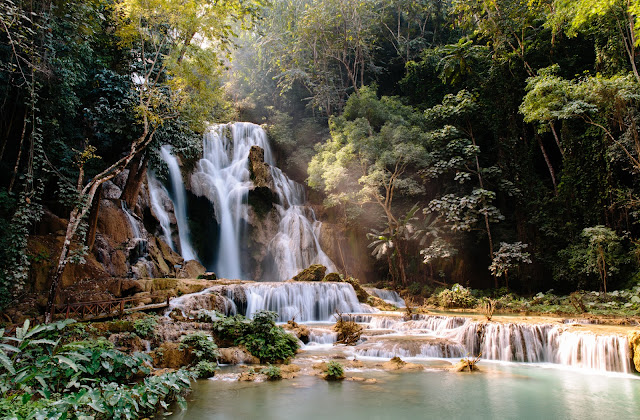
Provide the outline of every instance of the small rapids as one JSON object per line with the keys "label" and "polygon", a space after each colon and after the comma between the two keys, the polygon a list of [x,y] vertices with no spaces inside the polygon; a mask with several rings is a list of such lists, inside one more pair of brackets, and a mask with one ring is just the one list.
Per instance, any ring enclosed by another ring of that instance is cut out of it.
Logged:
{"label": "small rapids", "polygon": [[379,298],[390,304],[394,305],[398,308],[405,308],[406,306],[405,302],[396,291],[384,289],[374,288],[366,288],[367,292],[374,296]]}
{"label": "small rapids", "polygon": [[[363,341],[352,349],[355,355],[381,358],[404,357],[431,358],[457,358],[480,355],[482,359],[509,362],[534,363],[546,363],[602,371],[626,373],[632,372],[628,339],[619,335],[598,335],[593,333],[569,331],[564,325],[546,324],[479,322],[469,318],[452,316],[416,315],[405,321],[401,316],[371,315],[357,315],[351,318],[364,327]],[[326,344],[329,335],[311,334],[310,344]]]}
{"label": "small rapids", "polygon": [[509,362],[530,363],[546,363],[592,370],[625,373],[632,372],[629,344],[626,336],[577,331],[561,323],[487,322],[460,316],[414,314],[408,319],[397,313],[382,312],[358,301],[355,291],[349,283],[335,282],[234,282],[210,287],[204,291],[172,299],[169,311],[179,310],[186,316],[193,316],[203,310],[215,310],[227,315],[240,314],[250,317],[258,311],[267,310],[277,312],[280,322],[291,320],[301,323],[309,323],[311,333],[306,348],[321,348],[336,342],[337,335],[330,325],[316,325],[312,323],[333,323],[338,312],[343,314],[343,318],[356,322],[363,327],[361,342],[350,350],[357,356],[378,357],[457,358],[481,355],[481,359]]}

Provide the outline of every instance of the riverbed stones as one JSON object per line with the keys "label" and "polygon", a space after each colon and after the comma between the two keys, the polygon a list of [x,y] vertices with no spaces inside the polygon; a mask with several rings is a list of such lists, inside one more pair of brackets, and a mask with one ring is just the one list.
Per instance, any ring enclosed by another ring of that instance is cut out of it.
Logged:
{"label": "riverbed stones", "polygon": [[461,360],[450,369],[454,372],[475,372],[480,370],[478,366],[473,361]]}

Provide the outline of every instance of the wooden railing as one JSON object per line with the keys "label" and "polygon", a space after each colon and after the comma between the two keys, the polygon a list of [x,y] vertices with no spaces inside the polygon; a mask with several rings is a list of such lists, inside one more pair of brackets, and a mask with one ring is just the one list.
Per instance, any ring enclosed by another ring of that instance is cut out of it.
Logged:
{"label": "wooden railing", "polygon": [[137,302],[143,299],[160,297],[160,295],[140,297],[116,298],[110,300],[86,302],[69,303],[54,305],[52,312],[52,320],[57,315],[62,315],[65,319],[72,318],[78,320],[82,320],[103,317],[108,317],[116,315],[123,316],[126,311],[150,309],[154,309],[169,306],[170,295],[166,295],[166,301],[160,304],[154,304],[131,308],[127,307],[127,304]]}

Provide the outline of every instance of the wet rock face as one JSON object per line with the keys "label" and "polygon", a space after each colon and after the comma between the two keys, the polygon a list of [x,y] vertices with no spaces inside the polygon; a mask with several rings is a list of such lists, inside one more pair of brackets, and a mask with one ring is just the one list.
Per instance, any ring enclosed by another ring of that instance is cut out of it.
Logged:
{"label": "wet rock face", "polygon": [[256,188],[266,187],[268,189],[273,189],[274,187],[273,180],[269,169],[269,165],[264,162],[264,151],[261,147],[254,145],[250,147],[249,158],[249,165],[250,177]]}
{"label": "wet rock face", "polygon": [[217,350],[220,354],[220,362],[224,364],[231,364],[235,365],[240,364],[259,364],[260,360],[254,356],[245,349],[240,347],[230,347],[226,348],[221,348]]}
{"label": "wet rock face", "polygon": [[308,327],[304,325],[299,324],[292,320],[290,320],[282,327],[286,330],[292,333],[305,344],[309,343],[310,339],[310,335],[311,333]]}
{"label": "wet rock face", "polygon": [[640,372],[640,331],[635,331],[630,333],[629,333],[628,337],[629,343],[631,350],[631,355],[633,360],[633,364],[637,372]]}
{"label": "wet rock face", "polygon": [[295,276],[294,276],[292,280],[297,281],[322,281],[325,275],[327,269],[325,266],[318,264],[314,264],[303,270]]}
{"label": "wet rock face", "polygon": [[183,266],[178,270],[177,275],[178,278],[195,279],[204,274],[206,270],[204,266],[195,260],[190,260],[185,262]]}
{"label": "wet rock face", "polygon": [[160,347],[151,353],[154,367],[167,368],[175,368],[175,369],[190,365],[194,360],[195,358],[190,349],[181,349],[179,344],[167,342],[162,344]]}

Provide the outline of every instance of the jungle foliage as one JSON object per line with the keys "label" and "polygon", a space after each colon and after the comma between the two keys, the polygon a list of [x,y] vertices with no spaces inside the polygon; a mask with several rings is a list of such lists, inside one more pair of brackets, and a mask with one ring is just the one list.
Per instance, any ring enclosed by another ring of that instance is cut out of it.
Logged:
{"label": "jungle foliage", "polygon": [[376,276],[383,275],[388,282],[405,288],[417,283],[431,288],[459,283],[476,287],[506,286],[525,294],[553,288],[567,293],[580,288],[598,289],[632,287],[637,282],[638,184],[640,149],[638,122],[640,4],[635,0],[490,0],[353,1],[295,0],[273,2],[255,34],[244,34],[227,86],[243,115],[266,123],[289,171],[297,173],[308,166],[308,184],[319,192],[332,220],[370,241]]}
{"label": "jungle foliage", "polygon": [[[640,45],[640,3],[636,0],[370,0],[278,0],[178,2],[167,0],[122,0],[34,1],[10,0],[0,5],[0,304],[6,304],[28,291],[29,266],[43,255],[31,255],[28,246],[42,216],[51,213],[68,221],[64,243],[48,255],[58,261],[55,281],[67,262],[82,262],[91,245],[90,207],[104,181],[127,168],[134,173],[155,159],[157,146],[168,143],[187,160],[198,155],[202,131],[209,122],[236,117],[266,124],[280,164],[298,181],[306,180],[315,191],[310,197],[327,205],[327,218],[370,244],[372,273],[399,287],[436,287],[458,283],[479,288],[505,286],[527,295],[552,288],[566,293],[581,288],[601,290],[632,287],[638,281],[638,175],[640,164],[638,49]],[[121,199],[130,201],[136,188],[127,188]]]}
{"label": "jungle foliage", "polygon": [[88,341],[73,341],[68,326],[75,321],[67,320],[33,326],[27,321],[12,334],[0,333],[0,415],[4,418],[28,419],[35,418],[59,418],[132,419],[152,415],[176,399],[184,405],[183,395],[190,387],[191,373],[181,370],[156,376],[150,376],[150,356],[142,353],[127,354],[113,348],[113,344],[104,338]]}

